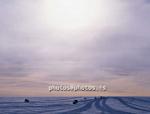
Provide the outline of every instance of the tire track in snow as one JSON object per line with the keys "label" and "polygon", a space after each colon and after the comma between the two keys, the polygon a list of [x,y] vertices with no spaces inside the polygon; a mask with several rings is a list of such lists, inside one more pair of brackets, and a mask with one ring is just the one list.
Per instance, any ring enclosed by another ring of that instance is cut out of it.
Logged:
{"label": "tire track in snow", "polygon": [[113,114],[135,114],[133,113],[128,112],[115,109],[106,104],[106,101],[109,99],[105,97],[106,98],[99,99],[96,101],[95,106],[97,109],[97,110],[101,110],[103,112],[100,114],[106,114],[104,113]]}
{"label": "tire track in snow", "polygon": [[92,107],[92,104],[96,101],[92,99],[93,100],[90,100],[83,106],[73,110],[60,113],[58,114],[79,114],[84,111],[86,111]]}
{"label": "tire track in snow", "polygon": [[121,98],[114,98],[116,99],[126,106],[133,109],[147,112],[150,112],[150,110],[142,108],[143,107],[136,107],[136,105],[133,106],[133,105],[126,102]]}

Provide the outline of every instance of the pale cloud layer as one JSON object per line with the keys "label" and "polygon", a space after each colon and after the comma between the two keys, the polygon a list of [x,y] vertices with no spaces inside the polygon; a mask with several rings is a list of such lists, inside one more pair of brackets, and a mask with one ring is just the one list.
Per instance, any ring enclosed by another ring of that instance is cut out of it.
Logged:
{"label": "pale cloud layer", "polygon": [[[48,0],[1,0],[0,3],[0,86],[8,88],[6,90],[0,91],[0,95],[5,95],[9,94],[9,87],[13,85],[14,87],[37,88],[41,87],[46,88],[50,80],[87,80],[96,81],[100,80],[106,83],[111,83],[112,90],[120,91],[124,88],[133,87],[133,91],[136,91],[135,87],[138,86],[145,89],[145,91],[148,90],[150,80],[149,76],[150,72],[150,52],[149,54],[150,46],[150,12],[150,4],[149,0],[115,0],[111,3],[110,0],[105,0],[109,7],[107,11],[112,11],[107,19],[105,16],[103,23],[99,22],[89,28],[80,30],[70,30],[69,32],[61,30],[57,30],[52,27],[51,24],[43,13],[44,2]],[[123,82],[127,82],[128,79],[128,85],[122,85],[122,88],[119,87],[115,85],[118,81],[118,85]],[[150,91],[146,92],[150,95]],[[17,95],[17,93],[13,93],[13,95]]]}

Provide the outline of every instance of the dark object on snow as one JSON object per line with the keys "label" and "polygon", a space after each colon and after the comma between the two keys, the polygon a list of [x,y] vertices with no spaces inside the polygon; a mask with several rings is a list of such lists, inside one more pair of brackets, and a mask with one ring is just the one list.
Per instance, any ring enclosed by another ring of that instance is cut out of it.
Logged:
{"label": "dark object on snow", "polygon": [[78,102],[78,100],[75,100],[74,99],[73,104],[77,104]]}
{"label": "dark object on snow", "polygon": [[98,97],[94,97],[95,101],[97,98]]}
{"label": "dark object on snow", "polygon": [[30,102],[27,98],[26,100],[25,98],[24,103],[29,103]]}
{"label": "dark object on snow", "polygon": [[85,100],[88,98],[84,97],[84,101]]}

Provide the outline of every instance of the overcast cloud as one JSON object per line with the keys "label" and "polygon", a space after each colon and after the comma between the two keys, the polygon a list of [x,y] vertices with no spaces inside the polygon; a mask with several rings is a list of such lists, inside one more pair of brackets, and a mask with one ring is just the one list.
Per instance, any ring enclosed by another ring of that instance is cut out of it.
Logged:
{"label": "overcast cloud", "polygon": [[[114,10],[118,16],[110,25],[110,23],[106,24],[103,28],[77,32],[72,31],[67,33],[68,32],[54,30],[43,21],[44,19],[41,12],[42,6],[44,0],[1,0],[0,3],[0,79],[2,78],[3,84],[7,83],[9,79],[16,80],[16,82],[12,81],[12,82],[16,83],[18,79],[23,78],[29,77],[38,74],[36,77],[37,78],[41,76],[43,77],[41,81],[42,82],[50,80],[106,80],[104,81],[125,77],[131,78],[140,85],[148,88],[148,82],[150,82],[149,73],[150,75],[150,52],[149,54],[150,46],[150,4],[149,0],[123,0],[114,0],[114,4],[118,7]],[[100,25],[97,23],[98,26],[102,26]],[[141,81],[140,76],[143,80]]]}

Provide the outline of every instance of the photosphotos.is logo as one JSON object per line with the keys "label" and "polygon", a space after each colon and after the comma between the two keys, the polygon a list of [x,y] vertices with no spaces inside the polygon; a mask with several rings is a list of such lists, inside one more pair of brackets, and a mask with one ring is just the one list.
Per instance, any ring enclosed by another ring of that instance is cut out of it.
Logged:
{"label": "photosphotos.is logo", "polygon": [[99,91],[103,92],[107,91],[107,86],[105,85],[85,85],[81,84],[83,85],[77,84],[78,85],[68,84],[64,85],[66,84],[50,84],[48,88],[49,88],[49,92],[51,92],[56,91],[54,92],[65,91],[67,92],[71,91],[69,92],[74,91],[74,92],[81,91],[86,91],[91,92],[89,91],[94,92],[99,92]]}

